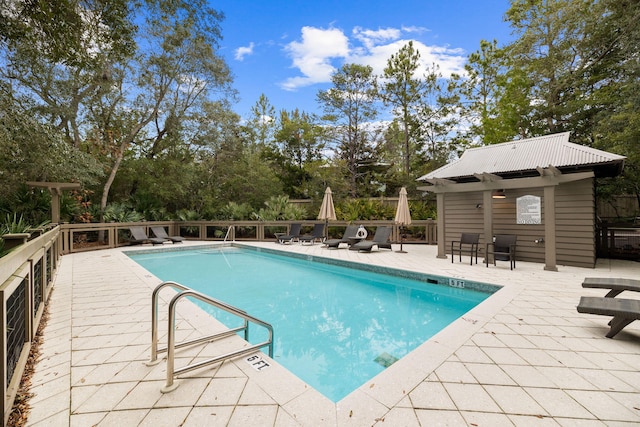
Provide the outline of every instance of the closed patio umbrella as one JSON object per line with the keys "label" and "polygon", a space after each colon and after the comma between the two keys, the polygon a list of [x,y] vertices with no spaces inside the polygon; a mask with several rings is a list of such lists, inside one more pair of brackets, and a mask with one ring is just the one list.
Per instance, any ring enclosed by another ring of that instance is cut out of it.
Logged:
{"label": "closed patio umbrella", "polygon": [[402,187],[400,191],[397,209],[395,217],[395,222],[401,226],[401,249],[396,252],[402,253],[406,253],[406,251],[403,251],[403,241],[402,228],[407,225],[411,224],[411,217],[408,203],[406,187]]}
{"label": "closed patio umbrella", "polygon": [[327,187],[325,191],[323,199],[318,217],[319,220],[325,219],[325,239],[328,238],[328,220],[336,220],[335,210],[332,197],[332,193],[330,187]]}

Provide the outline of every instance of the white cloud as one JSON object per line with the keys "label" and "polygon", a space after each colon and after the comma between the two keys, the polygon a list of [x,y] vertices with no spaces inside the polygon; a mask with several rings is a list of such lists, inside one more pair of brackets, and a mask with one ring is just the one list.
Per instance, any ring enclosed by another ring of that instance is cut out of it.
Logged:
{"label": "white cloud", "polygon": [[422,27],[382,28],[375,30],[354,27],[351,41],[342,30],[334,28],[324,29],[306,26],[302,28],[302,39],[286,45],[285,50],[292,61],[292,68],[299,70],[301,75],[289,78],[281,84],[282,89],[294,91],[298,88],[315,84],[330,82],[332,73],[344,63],[354,63],[371,66],[376,74],[382,74],[389,58],[412,39],[415,50],[419,51],[421,59],[421,66],[415,75],[422,76],[433,64],[437,64],[443,76],[448,77],[453,73],[463,74],[466,57],[464,50],[447,46],[427,45],[411,37],[429,31]]}
{"label": "white cloud", "polygon": [[373,30],[364,29],[360,27],[356,27],[353,31],[353,34],[356,39],[362,42],[365,48],[369,49],[377,44],[398,39],[401,35],[401,30],[392,28]]}
{"label": "white cloud", "polygon": [[236,48],[234,58],[235,59],[242,62],[245,56],[253,54],[254,44],[252,41],[249,45],[250,46]]}
{"label": "white cloud", "polygon": [[287,90],[295,90],[296,88],[329,81],[331,76],[335,69],[331,62],[331,58],[345,58],[349,52],[348,39],[341,30],[333,28],[325,29],[310,27],[302,27],[302,41],[295,41],[288,44],[285,48],[293,62],[293,67],[299,69],[303,76],[287,79],[281,86]]}

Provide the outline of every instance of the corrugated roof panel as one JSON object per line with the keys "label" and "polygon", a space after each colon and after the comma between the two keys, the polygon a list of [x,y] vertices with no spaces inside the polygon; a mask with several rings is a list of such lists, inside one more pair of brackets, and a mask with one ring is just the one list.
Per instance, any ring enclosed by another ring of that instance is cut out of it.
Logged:
{"label": "corrugated roof panel", "polygon": [[434,178],[455,178],[472,176],[477,173],[510,173],[534,170],[539,167],[546,167],[550,166],[563,167],[598,164],[622,161],[625,157],[569,142],[570,131],[556,134],[470,149],[464,152],[459,159],[417,179],[424,180]]}

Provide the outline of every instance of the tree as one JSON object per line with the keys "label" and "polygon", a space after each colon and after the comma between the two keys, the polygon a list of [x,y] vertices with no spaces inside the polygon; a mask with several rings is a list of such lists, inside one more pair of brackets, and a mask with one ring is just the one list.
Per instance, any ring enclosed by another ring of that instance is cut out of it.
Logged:
{"label": "tree", "polygon": [[[126,0],[59,0],[53,1],[37,0],[33,1],[23,0],[12,1],[3,1],[0,10],[0,44],[10,51],[19,46],[23,48],[27,45],[40,56],[46,57],[50,62],[76,66],[84,62],[93,62],[93,53],[99,44],[107,41],[112,52],[120,52],[124,57],[134,52],[133,37],[136,25],[130,20],[130,2]],[[89,35],[97,33],[101,34],[98,39]]]}
{"label": "tree", "polygon": [[297,109],[290,112],[282,109],[274,134],[274,145],[267,150],[266,157],[274,163],[276,176],[279,176],[286,194],[293,198],[306,198],[320,190],[312,184],[314,180],[313,165],[319,163],[322,159],[322,153],[325,147],[324,140],[324,129],[316,123],[314,117]]}
{"label": "tree", "polygon": [[581,112],[591,115],[598,111],[585,102],[588,97],[589,84],[585,85],[585,72],[591,65],[589,61],[590,56],[585,41],[588,37],[585,24],[591,20],[596,9],[596,0],[513,0],[506,16],[518,38],[505,48],[510,64],[520,82],[520,87],[528,89],[529,112],[528,117],[530,125],[528,136],[571,130],[575,132],[580,130],[579,123],[574,120]]}
{"label": "tree", "polygon": [[45,125],[39,122],[26,112],[10,98],[6,96],[6,91],[0,91],[0,124],[0,200],[8,201],[15,192],[27,181],[35,181],[84,182],[88,184],[96,183],[103,174],[101,167],[92,157],[78,150],[74,147],[66,143],[61,132],[53,127]]}
{"label": "tree", "polygon": [[273,137],[276,120],[276,113],[275,108],[264,94],[261,94],[255,105],[251,108],[252,116],[249,122],[251,126],[255,130],[257,137],[258,146],[265,147],[273,141]]}
{"label": "tree", "polygon": [[108,175],[102,189],[100,207],[105,208],[110,190],[126,154],[154,159],[167,150],[178,150],[181,145],[188,146],[195,135],[206,104],[216,93],[232,99],[230,72],[215,50],[220,36],[219,23],[223,15],[210,8],[204,0],[170,2],[149,0],[138,8],[130,19],[140,26],[137,36],[139,50],[131,57],[113,51],[108,39],[103,39],[98,31],[92,35],[96,49],[83,61],[70,64],[55,63],[44,57],[38,58],[26,41],[15,45],[8,59],[9,66],[2,77],[14,84],[14,94],[21,94],[21,103],[35,105],[32,110],[44,119],[66,131],[70,143],[92,154],[103,163]]}
{"label": "tree", "polygon": [[419,146],[424,147],[422,152],[417,153],[425,155],[420,164],[411,165],[415,171],[422,163],[426,169],[417,172],[425,173],[446,164],[452,151],[464,151],[456,145],[457,140],[452,137],[459,119],[454,113],[459,102],[459,98],[453,91],[454,84],[451,83],[444,87],[445,82],[438,70],[437,64],[429,68],[424,76],[424,81],[423,103],[417,111],[417,135],[420,141]]}
{"label": "tree", "polygon": [[[517,120],[510,120],[513,116],[518,117],[523,108],[515,108],[521,102],[515,102],[517,98],[515,89],[519,88],[515,73],[507,74],[506,63],[506,57],[503,49],[499,48],[496,40],[489,42],[481,39],[479,50],[471,54],[465,66],[466,75],[458,79],[454,90],[460,95],[460,115],[465,126],[456,138],[468,143],[479,144],[493,144],[507,141],[518,135],[519,124]],[[510,88],[506,88],[508,83],[512,84]]]}
{"label": "tree", "polygon": [[414,48],[411,40],[387,61],[387,66],[384,71],[380,94],[385,104],[391,106],[403,132],[403,173],[408,177],[411,172],[411,156],[418,151],[420,125],[418,119],[418,110],[423,103],[423,99],[426,82],[415,74],[420,66],[420,54]]}
{"label": "tree", "polygon": [[332,126],[333,138],[337,145],[338,156],[345,163],[350,195],[355,198],[358,194],[358,185],[363,175],[360,170],[361,166],[372,162],[372,136],[375,132],[371,124],[378,114],[376,107],[376,82],[372,67],[355,64],[346,64],[332,75],[331,79],[333,87],[325,91],[319,91],[317,97],[322,106],[324,113],[323,119]]}

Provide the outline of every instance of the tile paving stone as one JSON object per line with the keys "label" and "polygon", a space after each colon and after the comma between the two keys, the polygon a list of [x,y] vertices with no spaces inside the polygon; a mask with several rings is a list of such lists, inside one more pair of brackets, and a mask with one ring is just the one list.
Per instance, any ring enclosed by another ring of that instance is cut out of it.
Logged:
{"label": "tile paving stone", "polygon": [[[631,386],[632,382],[627,383],[622,379],[630,373],[628,372],[617,372],[598,369],[575,369],[574,372],[586,379],[589,383],[594,385],[594,390],[629,392],[634,392],[635,388]],[[640,373],[637,372],[636,379],[640,379]],[[616,376],[620,373],[620,377]]]}
{"label": "tile paving stone", "polygon": [[198,400],[210,382],[210,378],[180,378],[174,381],[179,384],[177,389],[168,393],[161,393],[160,397],[155,404],[154,407],[158,408],[165,407],[191,406]]}
{"label": "tile paving stone", "polygon": [[115,407],[116,410],[126,410],[152,408],[159,406],[158,402],[162,396],[160,389],[164,385],[164,381],[144,381],[138,383]]}
{"label": "tile paving stone", "polygon": [[476,383],[475,377],[467,370],[465,364],[461,363],[452,362],[446,361],[435,370],[436,377],[442,382]]}
{"label": "tile paving stone", "polygon": [[247,378],[213,378],[209,383],[195,405],[210,406],[227,406],[237,404],[244,389],[247,382]]}
{"label": "tile paving stone", "polygon": [[553,417],[578,418],[592,418],[592,414],[585,408],[573,399],[572,397],[562,390],[545,388],[525,388],[526,392]]}
{"label": "tile paving stone", "polygon": [[490,358],[478,347],[474,345],[465,345],[456,350],[455,355],[461,362],[468,363],[481,363],[486,364],[492,362]]}
{"label": "tile paving stone", "polygon": [[285,412],[302,425],[321,426],[330,426],[335,425],[336,419],[336,405],[332,402],[325,398],[319,398],[319,393],[314,390],[309,390],[288,402],[282,407],[280,412]]}
{"label": "tile paving stone", "polygon": [[[72,390],[72,408],[73,413],[93,412],[106,411],[116,407],[119,402],[135,387],[136,382],[127,382],[121,383],[106,384],[98,386],[90,386],[74,387]],[[76,390],[80,396],[84,395],[84,399],[80,398],[74,399]]]}
{"label": "tile paving stone", "polygon": [[467,363],[465,365],[467,369],[475,378],[477,382],[481,384],[506,385],[516,385],[516,382],[507,374],[504,371],[500,366],[491,364],[483,364]]}
{"label": "tile paving stone", "polygon": [[254,404],[261,405],[270,405],[275,404],[275,400],[271,397],[261,388],[257,384],[250,382],[248,382],[243,390],[239,400],[237,404],[244,405]]}
{"label": "tile paving stone", "polygon": [[544,375],[557,387],[563,389],[591,390],[595,387],[592,384],[572,370],[562,367],[554,367],[540,366],[536,368]]}
{"label": "tile paving stone", "polygon": [[[609,426],[601,421],[593,419],[585,419],[563,418],[559,417],[554,419],[560,426],[565,427],[611,427],[614,425]],[[623,426],[617,423],[618,427],[623,427]],[[628,423],[626,427],[631,427]]]}
{"label": "tile paving stone", "polygon": [[422,409],[416,409],[416,414],[421,426],[446,427],[454,427],[464,425],[466,425],[465,420],[459,412],[455,411],[438,411]]}
{"label": "tile paving stone", "polygon": [[68,393],[62,392],[63,393],[58,393],[42,399],[32,406],[30,411],[28,420],[29,424],[41,422],[45,424],[47,419],[51,416],[55,416],[64,411],[68,417],[69,405],[69,400]]}
{"label": "tile paving stone", "polygon": [[65,375],[63,376],[58,376],[53,380],[38,384],[39,385],[32,385],[31,392],[33,396],[30,400],[31,403],[36,404],[55,395],[63,394],[67,395],[70,385],[70,375]]}
{"label": "tile paving stone", "polygon": [[445,383],[443,385],[449,395],[457,407],[459,411],[477,411],[500,412],[500,408],[483,387],[477,384],[465,384]]}
{"label": "tile paving stone", "polygon": [[109,411],[106,415],[100,422],[99,427],[113,427],[134,426],[138,426],[150,411],[149,409],[137,409],[139,410],[115,411]]}
{"label": "tile paving stone", "polygon": [[[223,425],[250,422],[279,426],[300,425],[390,425],[379,420],[394,420],[411,426],[415,421],[424,425],[529,425],[594,426],[637,425],[640,372],[639,325],[631,324],[614,339],[603,338],[607,327],[601,316],[577,314],[575,307],[581,295],[603,293],[580,288],[580,283],[586,275],[638,277],[640,267],[630,262],[607,260],[594,270],[559,266],[559,272],[544,272],[539,264],[519,262],[517,274],[505,268],[480,269],[435,258],[435,247],[418,246],[402,257],[388,250],[364,255],[345,250],[328,251],[317,245],[288,245],[284,250],[357,262],[378,264],[490,283],[503,283],[507,287],[466,316],[478,325],[457,332],[445,333],[394,365],[399,378],[383,375],[336,404],[295,380],[292,391],[287,391],[290,375],[254,377],[241,360],[185,374],[181,397],[160,396],[159,389],[164,382],[164,361],[152,368],[144,365],[149,353],[149,294],[158,281],[117,249],[63,256],[49,307],[50,319],[45,331],[45,352],[33,376],[35,389],[60,391],[59,377],[67,377],[72,389],[58,394],[52,406],[36,399],[28,425],[116,425],[137,425],[144,420],[166,419],[158,409],[135,408],[139,406],[154,405],[185,419],[184,425]],[[179,336],[195,336],[208,317],[188,304],[179,303]],[[202,406],[208,394],[221,397],[206,387],[212,379],[224,381],[225,398],[234,405]],[[181,352],[180,363],[201,359],[213,346]],[[166,315],[161,309],[159,336],[166,342]],[[553,416],[524,416],[539,407]],[[467,326],[469,322],[459,321],[445,331]],[[165,310],[170,292],[161,296],[161,308]],[[237,384],[237,379],[246,383],[238,399]],[[520,414],[505,413],[496,402]],[[108,276],[95,275],[95,271],[111,271]],[[123,286],[127,288],[127,299],[121,298]],[[273,244],[257,243],[260,247],[273,248]],[[56,412],[56,404],[68,409]],[[450,337],[462,337],[453,343]],[[184,242],[187,247],[198,242]],[[88,385],[88,381],[105,384]]]}
{"label": "tile paving stone", "polygon": [[[297,421],[294,417],[289,414],[281,407],[279,407],[274,424],[274,427],[300,427],[301,423]],[[322,424],[310,424],[318,426]]]}
{"label": "tile paving stone", "polygon": [[204,426],[211,427],[226,427],[228,424],[235,407],[236,406],[217,406],[213,407],[205,406],[193,407],[181,427],[200,427]]}
{"label": "tile paving stone", "polygon": [[467,426],[497,426],[503,427],[514,426],[513,422],[510,421],[508,416],[504,414],[493,413],[483,412],[478,412],[462,411],[461,414],[465,421]]}
{"label": "tile paving stone", "polygon": [[590,360],[584,357],[580,353],[573,351],[563,351],[551,350],[547,349],[546,352],[553,358],[559,362],[564,366],[571,368],[596,368],[597,366]]}
{"label": "tile paving stone", "polygon": [[586,408],[599,419],[603,420],[636,422],[640,422],[640,415],[639,411],[633,412],[617,401],[612,397],[613,393],[604,393],[596,391],[586,390],[567,390],[566,392],[579,403]]}
{"label": "tile paving stone", "polygon": [[228,423],[228,427],[267,426],[273,426],[277,417],[278,406],[274,404],[275,405],[262,405],[240,406],[236,406]]}
{"label": "tile paving stone", "polygon": [[561,367],[564,365],[555,358],[550,355],[546,350],[540,349],[527,349],[515,348],[514,351],[516,353],[530,365],[535,366],[540,366]]}
{"label": "tile paving stone", "polygon": [[358,426],[373,425],[376,419],[383,417],[390,409],[366,395],[366,399],[358,398],[365,396],[362,392],[356,391],[336,404],[336,421],[337,425],[352,426]]}
{"label": "tile paving stone", "polygon": [[509,415],[508,417],[515,426],[522,427],[557,427],[559,424],[554,419],[547,417],[530,416],[520,415]]}
{"label": "tile paving stone", "polygon": [[413,408],[396,408],[391,409],[381,420],[372,425],[381,426],[392,426],[415,427],[420,427],[421,424],[417,417],[416,412]]}
{"label": "tile paving stone", "polygon": [[47,418],[33,424],[27,424],[34,427],[53,427],[51,426],[60,427],[68,427],[71,423],[68,410],[64,410],[52,415],[47,417]]}
{"label": "tile paving stone", "polygon": [[452,401],[443,385],[439,382],[423,382],[410,393],[409,396],[410,402],[413,408],[422,409],[432,409],[453,410],[457,409],[455,403]]}
{"label": "tile paving stone", "polygon": [[516,348],[531,349],[538,347],[530,341],[527,337],[519,335],[513,334],[504,334],[495,334],[496,339],[503,343],[505,347]]}
{"label": "tile paving stone", "polygon": [[[109,382],[123,369],[129,364],[125,362],[121,362],[119,363],[105,363],[97,366],[93,366],[93,369],[87,370],[77,381],[78,384],[90,385],[93,384],[103,384]],[[128,380],[132,380],[129,377]]]}
{"label": "tile paving stone", "polygon": [[158,408],[150,410],[144,418],[138,425],[137,427],[156,427],[165,425],[166,426],[181,426],[190,412],[192,408],[190,407],[164,408]]}
{"label": "tile paving stone", "polygon": [[488,355],[496,365],[527,365],[529,364],[512,349],[506,348],[485,347],[481,347],[482,351]]}
{"label": "tile paving stone", "polygon": [[491,397],[502,409],[505,413],[512,414],[522,414],[540,416],[545,416],[550,414],[543,408],[522,388],[518,386],[485,385],[484,388]]}

